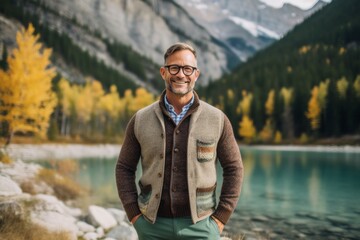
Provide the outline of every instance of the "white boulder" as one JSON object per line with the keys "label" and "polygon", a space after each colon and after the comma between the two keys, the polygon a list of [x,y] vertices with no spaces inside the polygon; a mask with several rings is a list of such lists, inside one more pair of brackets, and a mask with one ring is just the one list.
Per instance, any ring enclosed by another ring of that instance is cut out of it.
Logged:
{"label": "white boulder", "polygon": [[10,196],[17,195],[22,193],[22,191],[18,184],[11,179],[7,177],[0,175],[0,196]]}
{"label": "white boulder", "polygon": [[41,226],[52,232],[64,232],[68,233],[69,237],[69,239],[74,240],[78,239],[77,238],[77,234],[78,230],[73,217],[65,216],[60,213],[56,212],[44,211],[36,211],[31,213],[31,220],[32,222]]}
{"label": "white boulder", "polygon": [[113,208],[108,208],[107,211],[108,211],[113,215],[116,220],[117,220],[118,224],[120,224],[126,220],[126,215],[125,211],[119,209]]}
{"label": "white boulder", "polygon": [[90,232],[95,232],[95,227],[87,223],[82,221],[78,221],[76,224],[80,232],[81,231],[85,233]]}
{"label": "white boulder", "polygon": [[104,229],[107,230],[116,226],[117,225],[117,221],[116,220],[111,213],[102,207],[101,207],[93,205],[89,206],[89,214],[90,220],[93,225],[100,226]]}

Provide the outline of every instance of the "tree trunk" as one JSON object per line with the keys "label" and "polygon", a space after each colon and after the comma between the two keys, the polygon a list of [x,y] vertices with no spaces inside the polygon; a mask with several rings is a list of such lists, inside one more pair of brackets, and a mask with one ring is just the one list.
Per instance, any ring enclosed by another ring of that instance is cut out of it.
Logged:
{"label": "tree trunk", "polygon": [[10,131],[6,139],[5,146],[4,145],[5,149],[6,149],[11,142],[13,137],[14,133],[13,131]]}

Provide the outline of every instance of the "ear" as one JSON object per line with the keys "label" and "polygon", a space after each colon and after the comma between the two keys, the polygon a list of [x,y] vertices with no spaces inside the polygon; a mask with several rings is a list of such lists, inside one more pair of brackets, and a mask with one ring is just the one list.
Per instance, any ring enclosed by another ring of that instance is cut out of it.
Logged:
{"label": "ear", "polygon": [[197,81],[197,80],[200,75],[200,71],[198,68],[195,72],[195,81]]}
{"label": "ear", "polygon": [[161,67],[160,70],[160,74],[163,79],[164,81],[165,79],[166,71],[165,67]]}

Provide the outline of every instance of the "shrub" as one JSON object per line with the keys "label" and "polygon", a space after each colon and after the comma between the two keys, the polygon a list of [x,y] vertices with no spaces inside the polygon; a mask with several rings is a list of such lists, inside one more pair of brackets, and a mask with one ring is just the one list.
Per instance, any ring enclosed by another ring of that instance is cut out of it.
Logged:
{"label": "shrub", "polygon": [[65,232],[51,232],[45,228],[31,222],[22,215],[17,215],[7,211],[2,211],[0,214],[0,240],[10,239],[13,240],[46,240],[50,239],[55,240],[70,240],[70,236]]}
{"label": "shrub", "polygon": [[56,196],[57,197],[62,200],[68,200],[75,199],[83,195],[85,191],[81,186],[69,178],[67,178],[61,175],[54,170],[50,169],[46,169],[44,168],[39,171],[38,175],[38,179],[43,181],[53,188],[54,192]]}
{"label": "shrub", "polygon": [[0,162],[5,164],[9,164],[13,162],[13,161],[8,155],[4,149],[0,149]]}

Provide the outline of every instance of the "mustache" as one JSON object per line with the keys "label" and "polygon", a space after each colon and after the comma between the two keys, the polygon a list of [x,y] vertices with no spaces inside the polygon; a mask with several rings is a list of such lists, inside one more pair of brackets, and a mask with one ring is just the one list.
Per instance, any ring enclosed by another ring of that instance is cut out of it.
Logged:
{"label": "mustache", "polygon": [[170,80],[172,82],[184,82],[188,83],[191,81],[189,79],[185,78],[175,77],[171,77]]}

